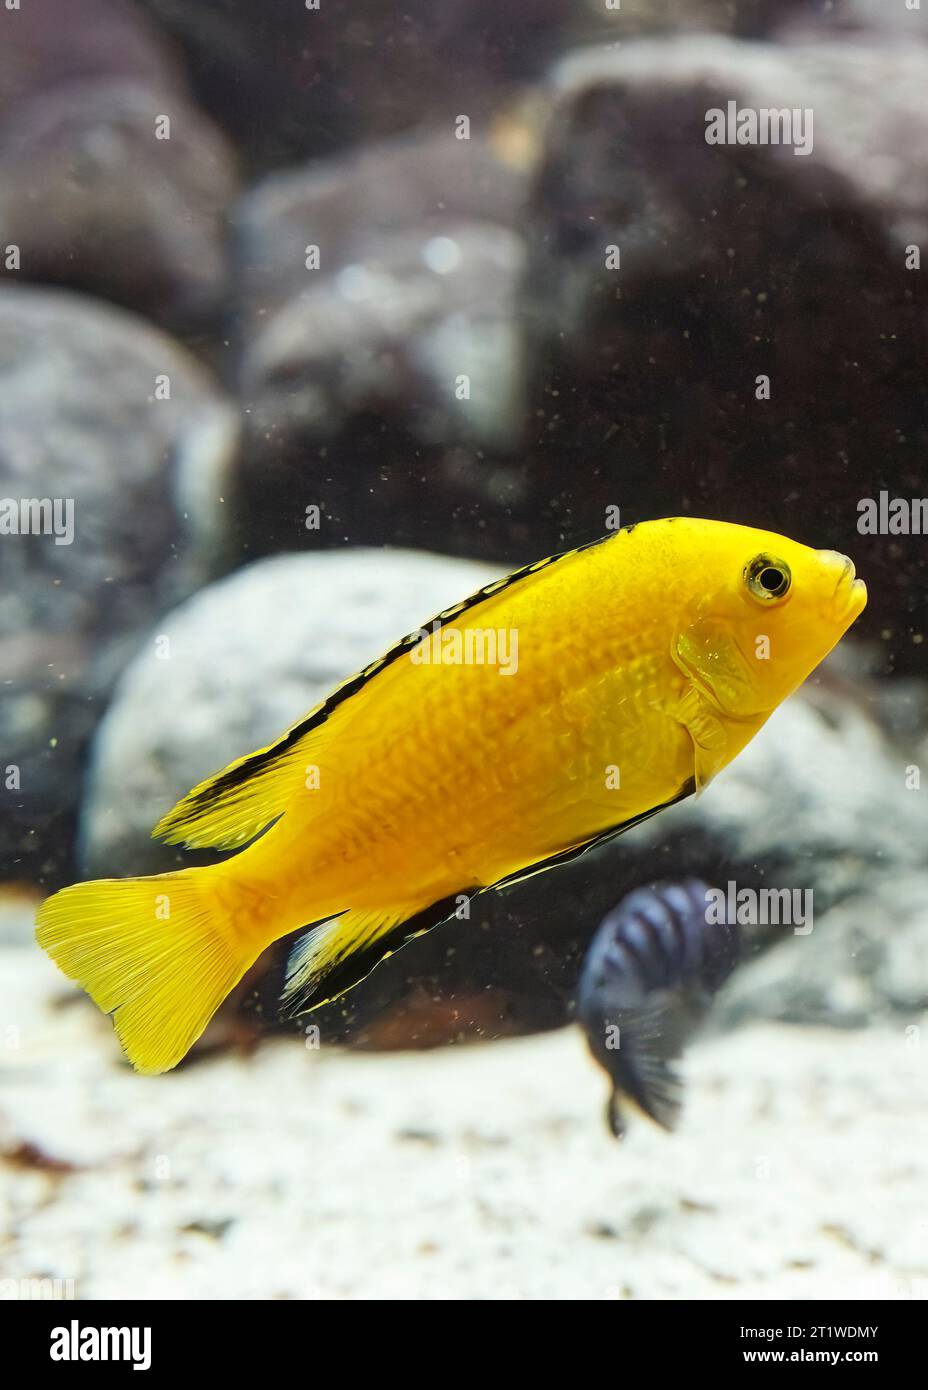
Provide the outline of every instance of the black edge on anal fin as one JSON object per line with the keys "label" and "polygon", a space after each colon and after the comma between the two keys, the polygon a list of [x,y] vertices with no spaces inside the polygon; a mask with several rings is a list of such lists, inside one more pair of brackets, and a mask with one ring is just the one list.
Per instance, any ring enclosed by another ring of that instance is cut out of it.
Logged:
{"label": "black edge on anal fin", "polygon": [[551,868],[571,862],[576,859],[694,794],[696,790],[696,778],[689,778],[683,785],[677,794],[665,802],[602,832],[585,842],[556,853],[548,858],[509,875],[493,884],[492,889],[508,887],[546,871]]}
{"label": "black edge on anal fin", "polygon": [[317,990],[293,1012],[295,1017],[337,1000],[361,982],[388,956],[394,954],[412,940],[425,934],[452,917],[460,905],[461,898],[469,899],[481,890],[472,888],[446,897],[395,926],[368,946],[349,955],[339,962],[320,979]]}

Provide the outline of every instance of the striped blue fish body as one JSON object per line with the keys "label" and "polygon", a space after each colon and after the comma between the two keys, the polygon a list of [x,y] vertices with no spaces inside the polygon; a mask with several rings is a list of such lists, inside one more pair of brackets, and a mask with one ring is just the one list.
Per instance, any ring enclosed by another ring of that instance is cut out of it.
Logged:
{"label": "striped blue fish body", "polygon": [[709,886],[697,879],[678,883],[659,883],[632,891],[604,918],[585,957],[578,988],[577,1013],[593,1055],[609,1075],[613,1088],[606,1117],[616,1138],[624,1135],[625,1126],[620,1104],[624,1096],[666,1129],[675,1128],[682,1105],[682,1085],[674,1064],[682,1054],[684,1044],[711,1004],[712,997],[732,972],[740,956],[740,936],[736,925],[707,912]]}

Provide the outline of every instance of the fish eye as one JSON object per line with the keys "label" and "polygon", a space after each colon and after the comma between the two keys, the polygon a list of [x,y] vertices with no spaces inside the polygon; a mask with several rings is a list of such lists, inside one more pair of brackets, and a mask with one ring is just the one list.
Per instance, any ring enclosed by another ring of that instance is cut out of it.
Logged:
{"label": "fish eye", "polygon": [[786,562],[763,552],[754,558],[746,567],[744,573],[745,581],[752,596],[764,602],[769,602],[781,599],[788,593],[791,583],[791,572]]}

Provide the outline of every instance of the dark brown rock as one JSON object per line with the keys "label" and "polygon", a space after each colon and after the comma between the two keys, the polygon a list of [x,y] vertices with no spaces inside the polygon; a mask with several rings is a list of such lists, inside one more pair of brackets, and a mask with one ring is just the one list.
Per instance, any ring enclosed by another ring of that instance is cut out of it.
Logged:
{"label": "dark brown rock", "polygon": [[399,10],[384,6],[380,0],[322,0],[318,10],[308,10],[302,0],[265,0],[259,5],[245,5],[236,0],[142,0],[144,7],[182,47],[198,94],[204,105],[233,136],[252,170],[262,171],[311,157],[330,155],[359,144],[453,120],[461,111],[470,115],[475,131],[483,130],[520,85],[541,76],[556,55],[563,26],[578,17],[574,0],[514,0],[503,7],[495,0],[409,0]]}
{"label": "dark brown rock", "polygon": [[[851,554],[872,588],[862,630],[884,640],[887,663],[914,669],[927,616],[922,537],[860,535],[857,503],[883,490],[909,497],[922,495],[928,392],[921,364],[927,347],[922,271],[906,269],[907,246],[928,247],[928,117],[920,95],[928,81],[928,47],[874,39],[759,45],[704,34],[573,54],[556,72],[545,154],[535,186],[525,301],[535,358],[532,397],[545,422],[532,441],[537,496],[562,495],[572,539],[602,529],[605,506],[622,506],[624,519],[689,512],[770,527]],[[813,109],[813,153],[798,157],[789,146],[709,146],[705,139],[707,111],[733,100],[740,106]],[[585,474],[585,493],[556,485],[570,461]],[[760,375],[771,377],[771,400],[756,399]],[[609,245],[620,247],[621,269],[605,268]]]}
{"label": "dark brown rock", "polygon": [[215,126],[194,106],[170,48],[137,11],[115,0],[90,0],[78,7],[62,7],[51,0],[31,0],[16,12],[0,7],[0,254],[11,244],[19,248],[19,278],[52,281],[98,293],[173,323],[194,324],[215,312],[226,283],[223,216],[236,186],[232,150]]}

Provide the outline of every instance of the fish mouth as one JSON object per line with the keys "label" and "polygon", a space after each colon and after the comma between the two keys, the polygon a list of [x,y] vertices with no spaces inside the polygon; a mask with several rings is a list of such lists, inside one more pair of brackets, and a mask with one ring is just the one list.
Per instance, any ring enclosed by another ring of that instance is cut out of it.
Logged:
{"label": "fish mouth", "polygon": [[867,589],[864,581],[856,577],[855,566],[850,559],[844,557],[844,565],[830,601],[830,615],[833,622],[843,630],[847,628],[860,615],[867,603]]}

